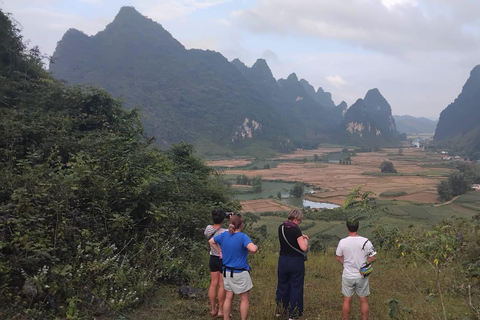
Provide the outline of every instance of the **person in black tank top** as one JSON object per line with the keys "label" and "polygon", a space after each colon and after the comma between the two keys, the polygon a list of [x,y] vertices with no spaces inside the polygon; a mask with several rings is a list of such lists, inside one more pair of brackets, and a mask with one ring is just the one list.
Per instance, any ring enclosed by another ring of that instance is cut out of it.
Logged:
{"label": "person in black tank top", "polygon": [[303,295],[305,268],[306,252],[308,248],[308,236],[303,235],[298,225],[303,220],[303,213],[299,210],[295,209],[290,212],[286,221],[279,226],[278,231],[280,246],[280,251],[277,274],[278,278],[276,296],[277,310],[278,314],[287,313],[290,319],[297,319],[303,314]]}

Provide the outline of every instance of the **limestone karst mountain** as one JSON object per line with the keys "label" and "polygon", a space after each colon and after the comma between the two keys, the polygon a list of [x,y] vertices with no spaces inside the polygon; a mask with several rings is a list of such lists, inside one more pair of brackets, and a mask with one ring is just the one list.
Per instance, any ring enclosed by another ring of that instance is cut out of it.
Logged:
{"label": "limestone karst mountain", "polygon": [[[343,118],[345,107],[335,107],[331,94],[318,87],[317,91],[305,80],[299,80],[294,73],[286,79],[275,80],[266,60],[260,59],[250,68],[237,59],[230,62],[218,52],[207,50],[187,49],[159,24],[144,16],[131,7],[122,7],[113,21],[104,30],[93,36],[89,36],[78,30],[70,29],[57,44],[50,70],[55,77],[66,80],[70,84],[84,84],[102,87],[114,96],[122,99],[127,108],[139,107],[146,134],[155,137],[155,143],[162,148],[182,140],[193,144],[209,153],[251,149],[255,145],[263,150],[290,151],[298,147],[311,148],[323,142],[335,142],[338,137],[338,128]],[[373,109],[369,116],[379,120],[385,119],[383,106],[378,112],[383,114],[377,118]],[[390,122],[384,125],[377,122],[376,127],[390,127]]]}
{"label": "limestone karst mountain", "polygon": [[454,101],[442,111],[435,131],[434,142],[440,146],[444,146],[463,154],[467,156],[471,156],[476,158],[480,158],[480,64],[473,68],[460,94]]}
{"label": "limestone karst mountain", "polygon": [[382,95],[378,89],[375,88],[368,91],[364,99],[358,99],[346,112],[340,127],[355,139],[362,138],[374,143],[398,141],[399,135],[396,129],[395,121],[392,115],[391,107],[387,101]]}

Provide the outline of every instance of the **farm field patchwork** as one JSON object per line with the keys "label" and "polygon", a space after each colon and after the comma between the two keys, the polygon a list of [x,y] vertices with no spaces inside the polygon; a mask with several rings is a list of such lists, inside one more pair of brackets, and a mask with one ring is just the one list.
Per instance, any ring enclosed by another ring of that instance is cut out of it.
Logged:
{"label": "farm field patchwork", "polygon": [[[377,152],[358,153],[351,157],[351,165],[341,165],[337,163],[330,163],[312,162],[315,154],[320,156],[329,152],[340,152],[342,148],[320,148],[315,150],[298,150],[292,154],[277,156],[281,160],[275,168],[252,170],[243,170],[229,164],[227,160],[208,162],[213,166],[221,165],[232,168],[222,172],[229,175],[245,175],[249,177],[261,176],[263,180],[272,181],[300,181],[323,191],[308,195],[307,198],[314,201],[324,201],[342,205],[351,190],[359,185],[363,185],[363,190],[369,190],[375,192],[377,196],[385,192],[403,193],[393,199],[424,203],[438,203],[436,188],[437,184],[454,169],[445,167],[445,162],[440,154],[428,153],[420,149],[410,148],[403,149],[402,155],[398,155],[398,148],[385,149]],[[381,175],[379,167],[382,161],[391,161],[398,173],[397,175]],[[367,172],[378,172],[374,175],[363,174]],[[237,160],[232,160],[232,164],[238,164]],[[308,162],[299,161],[306,158]]]}

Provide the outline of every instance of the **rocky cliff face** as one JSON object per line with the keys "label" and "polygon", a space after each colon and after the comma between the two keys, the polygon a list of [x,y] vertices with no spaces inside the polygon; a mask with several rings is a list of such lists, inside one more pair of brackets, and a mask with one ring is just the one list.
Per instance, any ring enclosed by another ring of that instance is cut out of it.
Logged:
{"label": "rocky cliff face", "polygon": [[395,121],[392,115],[391,108],[388,102],[381,94],[379,90],[375,88],[368,91],[364,99],[358,99],[346,112],[341,127],[351,135],[373,140],[394,141],[398,139],[398,133],[396,130]]}

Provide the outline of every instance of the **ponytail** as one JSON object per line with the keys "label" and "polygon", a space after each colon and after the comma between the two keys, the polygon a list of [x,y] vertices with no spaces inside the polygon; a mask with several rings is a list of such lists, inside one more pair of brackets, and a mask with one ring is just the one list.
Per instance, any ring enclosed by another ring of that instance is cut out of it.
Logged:
{"label": "ponytail", "polygon": [[243,225],[243,217],[239,214],[233,214],[230,219],[229,230],[230,234],[234,234],[235,231],[240,229]]}

